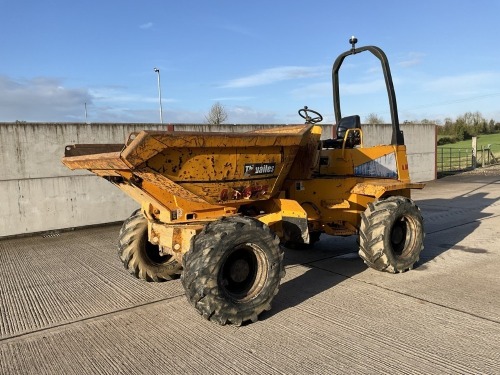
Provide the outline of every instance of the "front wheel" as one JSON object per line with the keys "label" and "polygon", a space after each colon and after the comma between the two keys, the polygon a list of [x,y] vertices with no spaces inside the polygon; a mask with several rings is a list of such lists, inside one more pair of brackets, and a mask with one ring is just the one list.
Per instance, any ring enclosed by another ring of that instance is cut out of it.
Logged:
{"label": "front wheel", "polygon": [[159,246],[153,244],[148,241],[148,224],[146,219],[139,209],[137,210],[125,221],[120,231],[119,238],[119,255],[124,266],[131,274],[140,279],[158,282],[178,278],[182,270],[181,265],[177,262],[173,256],[166,254],[164,255],[160,254]]}
{"label": "front wheel", "polygon": [[223,325],[228,323],[239,325],[247,321],[256,321],[260,313],[271,308],[271,302],[278,290],[280,280],[284,275],[283,254],[279,246],[279,239],[266,225],[255,219],[244,217],[229,217],[207,224],[203,231],[193,238],[191,249],[183,256],[183,265],[184,271],[181,278],[188,300],[205,318]]}
{"label": "front wheel", "polygon": [[392,196],[369,204],[367,209],[361,216],[360,235],[359,239],[360,245],[359,254],[366,264],[375,269],[395,273],[410,270],[419,259],[420,253],[423,248],[424,233],[423,228],[423,219],[419,209],[411,199],[399,196]]}

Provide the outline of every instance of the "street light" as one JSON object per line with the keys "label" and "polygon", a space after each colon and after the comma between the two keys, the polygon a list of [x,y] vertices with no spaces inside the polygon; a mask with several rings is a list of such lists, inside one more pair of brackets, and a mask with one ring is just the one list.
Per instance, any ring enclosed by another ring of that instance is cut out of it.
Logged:
{"label": "street light", "polygon": [[162,104],[161,95],[160,75],[160,72],[159,68],[154,67],[154,72],[156,72],[158,77],[158,91],[159,99],[160,117],[160,121],[162,125],[163,123]]}

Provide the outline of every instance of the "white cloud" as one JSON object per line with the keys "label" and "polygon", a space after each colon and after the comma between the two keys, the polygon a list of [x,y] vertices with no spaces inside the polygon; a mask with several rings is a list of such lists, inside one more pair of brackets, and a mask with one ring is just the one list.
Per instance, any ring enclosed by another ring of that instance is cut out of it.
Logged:
{"label": "white cloud", "polygon": [[147,22],[149,23],[142,24],[138,27],[141,29],[149,29],[153,27],[153,23],[151,22]]}
{"label": "white cloud", "polygon": [[92,104],[92,97],[87,89],[77,88],[65,88],[61,79],[43,77],[39,77],[28,80],[14,80],[4,76],[0,76],[0,121],[67,121],[73,119],[80,114],[83,119],[85,103]]}
{"label": "white cloud", "polygon": [[289,66],[282,66],[284,67],[279,67],[267,69],[255,74],[231,80],[220,87],[225,88],[240,88],[260,86],[267,85],[282,81],[297,79],[314,77],[319,75],[325,69],[321,67],[311,67]]}
{"label": "white cloud", "polygon": [[403,57],[402,60],[397,63],[399,66],[404,67],[404,68],[413,66],[418,65],[422,62],[422,58],[426,55],[424,53],[416,52],[411,52],[407,54],[409,55]]}
{"label": "white cloud", "polygon": [[[148,109],[157,106],[150,103],[157,103],[158,97],[145,97],[127,94],[125,89],[120,87],[107,87],[90,89],[86,88],[67,88],[61,79],[44,77],[40,77],[24,80],[16,80],[0,75],[0,122],[24,121],[43,122],[65,122],[72,121],[81,122],[85,121],[85,104],[87,108],[88,120],[94,122],[157,122],[157,109]],[[163,103],[173,102],[171,100],[163,99]]]}
{"label": "white cloud", "polygon": [[304,99],[311,98],[316,98],[321,97],[332,96],[332,82],[321,82],[319,83],[312,84],[292,90],[292,95],[296,98]]}
{"label": "white cloud", "polygon": [[428,81],[423,84],[424,90],[434,92],[445,93],[451,96],[460,96],[483,95],[491,94],[493,92],[498,92],[498,88],[500,84],[500,73],[494,72],[476,72],[474,73],[470,73],[452,76],[445,76],[440,78],[436,78]]}
{"label": "white cloud", "polygon": [[269,111],[258,111],[253,108],[245,106],[226,107],[228,114],[228,118],[227,123],[236,124],[268,124],[277,123],[277,116],[275,112]]}
{"label": "white cloud", "polygon": [[[89,89],[89,92],[97,103],[97,101],[108,103],[153,103],[158,101],[158,97],[154,96],[147,97],[143,96],[136,95],[132,95],[125,93],[123,88],[117,87],[102,87],[96,88]],[[168,102],[173,101],[166,98],[162,98],[162,102]]]}
{"label": "white cloud", "polygon": [[235,96],[231,97],[222,97],[211,99],[214,101],[222,102],[231,101],[246,101],[254,99],[254,97],[248,96]]}
{"label": "white cloud", "polygon": [[376,79],[369,81],[356,83],[342,84],[342,82],[339,86],[340,94],[343,95],[360,95],[373,93],[385,90],[386,88],[384,79]]}
{"label": "white cloud", "polygon": [[[158,98],[154,96],[144,97],[128,94],[125,87],[71,88],[66,87],[61,79],[41,77],[25,80],[16,80],[0,75],[0,122],[26,121],[31,122],[85,122],[85,102],[87,105],[88,121],[116,123],[124,122],[139,123],[159,123],[159,112],[157,106]],[[195,110],[188,108],[175,108],[171,105],[164,104],[177,102],[163,98],[163,118],[166,123],[204,123],[207,110]],[[277,121],[275,112],[258,111],[250,107],[237,106],[226,108],[229,115],[229,123],[274,123]],[[228,97],[223,100],[246,100],[252,98],[244,97]]]}

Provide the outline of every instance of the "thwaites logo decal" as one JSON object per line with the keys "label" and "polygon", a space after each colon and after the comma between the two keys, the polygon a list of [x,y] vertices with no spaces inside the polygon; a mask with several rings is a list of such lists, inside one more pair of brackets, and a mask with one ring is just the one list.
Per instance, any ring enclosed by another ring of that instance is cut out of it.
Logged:
{"label": "thwaites logo decal", "polygon": [[254,164],[245,164],[245,176],[262,175],[270,174],[274,174],[276,165],[274,164],[276,163],[256,163]]}

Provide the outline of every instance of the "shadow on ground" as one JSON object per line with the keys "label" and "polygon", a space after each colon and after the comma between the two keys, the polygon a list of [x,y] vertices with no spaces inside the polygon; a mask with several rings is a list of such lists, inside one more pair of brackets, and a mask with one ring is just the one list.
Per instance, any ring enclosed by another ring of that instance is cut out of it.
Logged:
{"label": "shadow on ground", "polygon": [[[322,235],[320,242],[316,243],[314,247],[308,250],[285,250],[285,264],[289,273],[298,272],[297,276],[283,283],[278,294],[273,301],[273,310],[263,313],[261,319],[265,319],[284,310],[298,305],[312,297],[366,270],[367,267],[357,254],[358,248],[355,236],[345,238]],[[478,246],[473,248],[460,245],[460,242],[472,233],[481,225],[481,221],[494,214],[484,211],[489,207],[497,204],[500,197],[499,193],[491,193],[487,187],[500,183],[500,179],[492,178],[486,181],[475,182],[476,187],[454,197],[419,200],[417,203],[421,209],[424,220],[424,229],[426,233],[424,249],[419,260],[413,270],[421,271],[426,270],[428,262],[448,251],[463,251],[475,253],[483,253],[488,251]],[[447,189],[453,190],[453,180],[443,183]],[[295,269],[298,265],[308,268],[302,272]],[[328,260],[328,268],[321,266],[324,260]],[[494,191],[499,192],[500,188],[495,187]]]}
{"label": "shadow on ground", "polygon": [[[357,254],[358,247],[355,236],[345,238],[322,235],[320,240],[313,248],[306,250],[299,250],[285,249],[285,264],[288,275],[298,275],[281,284],[279,292],[273,301],[272,310],[262,314],[259,319],[264,320],[287,309],[292,308],[350,278],[366,269],[366,265]],[[328,261],[328,267],[323,267],[325,261]]]}
{"label": "shadow on ground", "polygon": [[[473,247],[464,246],[459,244],[480,226],[482,221],[496,214],[487,212],[486,208],[496,206],[500,198],[500,179],[497,177],[484,180],[479,178],[475,179],[467,179],[472,183],[476,183],[476,187],[461,194],[450,198],[440,198],[417,201],[423,213],[426,237],[425,244],[417,270],[424,270],[428,262],[448,251],[462,251],[474,253],[486,253],[486,249],[482,248],[480,243]],[[446,188],[453,194],[453,180],[445,183]],[[479,187],[477,185],[479,179]]]}

